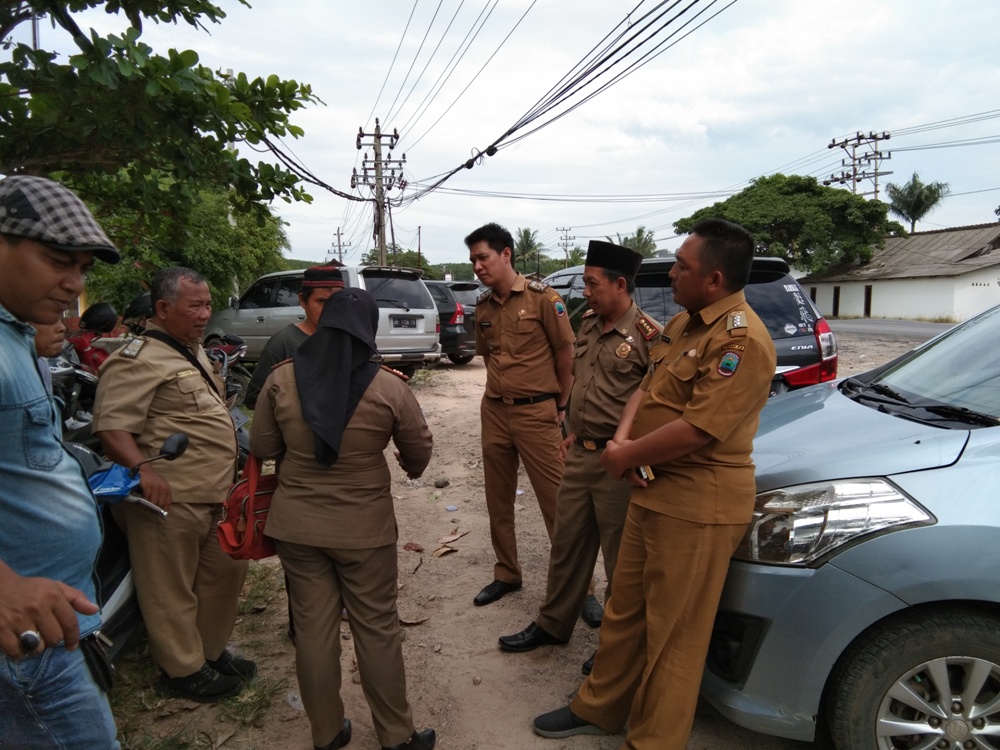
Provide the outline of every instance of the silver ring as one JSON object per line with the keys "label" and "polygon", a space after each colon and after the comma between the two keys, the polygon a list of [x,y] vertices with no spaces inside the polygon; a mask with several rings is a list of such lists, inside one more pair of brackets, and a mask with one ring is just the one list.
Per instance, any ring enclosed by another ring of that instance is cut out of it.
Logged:
{"label": "silver ring", "polygon": [[38,649],[41,644],[41,636],[39,632],[32,630],[28,630],[21,633],[19,637],[19,644],[22,650],[27,654],[33,653]]}

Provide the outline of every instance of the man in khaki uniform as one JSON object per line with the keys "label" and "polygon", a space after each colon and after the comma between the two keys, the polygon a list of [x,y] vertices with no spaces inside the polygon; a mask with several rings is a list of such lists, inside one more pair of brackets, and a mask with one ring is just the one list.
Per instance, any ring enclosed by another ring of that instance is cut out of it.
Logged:
{"label": "man in khaki uniform", "polygon": [[535,718],[535,732],[547,738],[618,732],[628,723],[624,750],[684,750],[690,732],[713,623],[731,557],[752,517],[755,493],[752,441],[776,364],[775,350],[767,329],[747,304],[742,290],[749,275],[754,249],[753,239],[742,227],[719,219],[699,222],[679,250],[670,274],[675,301],[686,309],[667,323],[648,375],[625,407],[618,430],[601,458],[610,476],[626,476],[634,485],[618,557],[613,595],[607,607],[593,670],[570,705]]}
{"label": "man in khaki uniform", "polygon": [[92,425],[111,460],[129,467],[158,452],[166,436],[181,431],[189,436],[189,449],[176,461],[143,465],[139,474],[143,496],[169,513],[164,518],[136,504],[124,503],[115,508],[115,518],[127,536],[134,580],[154,659],[164,673],[155,687],[162,694],[210,703],[235,694],[255,672],[255,664],[226,651],[248,563],[234,561],[221,551],[215,530],[236,471],[237,444],[233,423],[221,395],[223,386],[199,342],[211,313],[211,295],[204,278],[187,268],[167,268],[155,274],[150,292],[153,314],[144,336],[134,339],[106,361],[101,370]]}
{"label": "man in khaki uniform", "polygon": [[608,584],[606,599],[610,596],[616,559],[631,490],[628,481],[608,475],[600,464],[600,455],[616,431],[623,408],[641,382],[650,364],[650,348],[658,341],[662,328],[633,303],[634,279],[643,258],[638,252],[606,242],[590,241],[585,265],[583,294],[591,309],[585,314],[574,346],[573,387],[566,418],[569,434],[563,445],[567,455],[557,502],[557,513],[549,563],[546,597],[536,620],[520,633],[499,638],[500,649],[520,653],[542,646],[567,643],[586,594],[599,548],[602,552]]}
{"label": "man in khaki uniform", "polygon": [[517,557],[514,511],[519,457],[524,464],[541,509],[547,532],[551,539],[555,519],[556,501],[562,470],[560,451],[562,418],[572,387],[573,334],[561,296],[550,287],[537,281],[528,281],[512,267],[513,239],[508,231],[493,222],[478,229],[465,238],[473,268],[482,283],[492,287],[477,300],[476,319],[477,354],[482,355],[487,369],[487,382],[481,406],[483,460],[486,497],[493,545],[497,559],[493,580],[474,598],[474,604],[483,607],[522,587],[522,572]]}

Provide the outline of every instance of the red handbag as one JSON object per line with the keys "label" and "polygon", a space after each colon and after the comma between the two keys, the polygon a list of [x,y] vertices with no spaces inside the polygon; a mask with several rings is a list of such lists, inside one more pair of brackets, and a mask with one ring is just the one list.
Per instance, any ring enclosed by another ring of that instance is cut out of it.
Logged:
{"label": "red handbag", "polygon": [[231,488],[224,506],[224,517],[218,524],[217,533],[221,548],[231,557],[238,560],[259,560],[276,554],[274,541],[263,533],[273,494],[278,484],[277,474],[260,475],[261,463],[251,452],[248,457],[240,480]]}

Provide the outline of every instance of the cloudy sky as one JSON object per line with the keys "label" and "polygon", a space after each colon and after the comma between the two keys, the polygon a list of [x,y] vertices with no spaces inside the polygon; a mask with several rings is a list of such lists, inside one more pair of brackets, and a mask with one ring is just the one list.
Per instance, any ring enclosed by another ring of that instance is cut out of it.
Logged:
{"label": "cloudy sky", "polygon": [[[917,170],[925,181],[947,181],[953,194],[916,229],[928,230],[994,221],[1000,198],[1000,67],[996,59],[995,32],[1000,26],[1000,4],[993,0],[836,0],[683,0],[660,23],[690,4],[695,6],[655,37],[661,42],[701,10],[703,14],[670,39],[664,52],[585,104],[450,178],[443,187],[392,212],[397,244],[416,250],[419,229],[422,252],[436,265],[467,260],[463,236],[487,220],[535,230],[551,256],[561,255],[559,228],[584,248],[588,239],[633,233],[640,224],[653,231],[660,248],[677,249],[672,222],[741,189],[753,178],[777,172],[825,177],[842,169],[843,150],[826,148],[832,140],[874,131],[893,135],[879,147],[892,153],[880,181],[904,182]],[[346,193],[362,155],[354,146],[359,126],[370,134],[378,116],[384,129],[398,128],[401,137],[393,155],[406,154],[406,179],[413,185],[425,185],[484,150],[530,111],[629,16],[635,30],[658,2],[628,0],[251,0],[253,8],[219,0],[229,18],[205,31],[149,24],[143,38],[161,54],[168,47],[197,50],[205,66],[306,81],[324,102],[294,115],[307,136],[284,143],[314,174]],[[278,203],[296,258],[322,260],[330,253],[339,227],[348,264],[373,245],[370,204],[352,203],[314,187],[312,205]],[[104,32],[121,28],[116,18],[93,12],[78,19]],[[43,23],[43,47],[62,35]],[[545,121],[545,117],[514,133],[506,143]],[[390,196],[413,196],[413,187]]]}

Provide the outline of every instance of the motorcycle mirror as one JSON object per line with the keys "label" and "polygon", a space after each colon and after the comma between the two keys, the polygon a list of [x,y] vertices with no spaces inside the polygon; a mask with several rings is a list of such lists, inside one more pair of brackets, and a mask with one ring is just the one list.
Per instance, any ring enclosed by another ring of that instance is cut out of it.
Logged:
{"label": "motorcycle mirror", "polygon": [[176,433],[167,437],[164,442],[161,449],[161,454],[166,460],[170,461],[174,460],[183,454],[189,446],[189,439],[187,435],[183,433]]}

